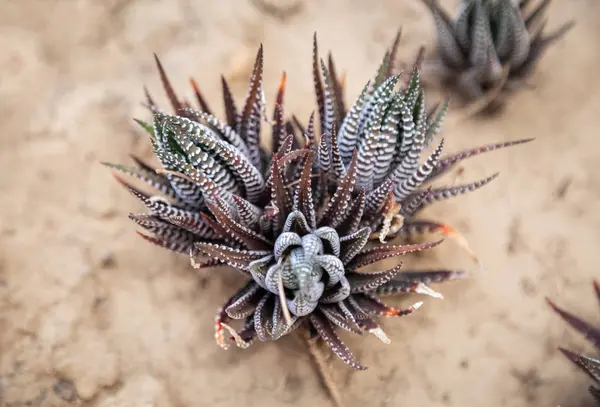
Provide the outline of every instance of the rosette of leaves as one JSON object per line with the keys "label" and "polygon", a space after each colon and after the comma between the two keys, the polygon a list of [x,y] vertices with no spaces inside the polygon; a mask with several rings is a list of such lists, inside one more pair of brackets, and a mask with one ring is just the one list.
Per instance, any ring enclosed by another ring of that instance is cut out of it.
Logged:
{"label": "rosette of leaves", "polygon": [[504,91],[512,91],[524,86],[534,71],[538,62],[548,47],[559,39],[573,26],[573,22],[568,22],[550,34],[545,35],[546,13],[551,0],[542,0],[534,6],[530,0],[461,0],[455,19],[442,9],[437,0],[422,0],[430,11],[435,24],[437,35],[437,59],[428,63],[429,68],[445,83],[456,88],[469,103],[480,99],[487,95],[494,97],[500,95]]}
{"label": "rosette of leaves", "polygon": [[[224,78],[223,83],[225,119],[216,118],[195,85],[200,110],[193,109],[175,94],[159,62],[158,69],[175,114],[163,113],[148,95],[148,104],[154,116],[152,125],[140,122],[149,132],[154,153],[163,167],[156,170],[136,157],[134,167],[111,165],[115,169],[140,179],[160,192],[155,197],[120,179],[147,208],[147,213],[130,215],[131,219],[149,232],[140,235],[151,242],[179,253],[190,253],[195,268],[225,266],[239,271],[249,279],[217,312],[215,334],[218,344],[226,348],[232,340],[243,349],[255,341],[273,341],[301,327],[326,342],[335,354],[355,369],[364,369],[337,334],[337,328],[359,334],[372,333],[384,341],[390,341],[377,322],[377,316],[399,317],[413,312],[421,303],[400,310],[385,304],[380,297],[387,294],[416,293],[442,297],[427,285],[459,278],[462,274],[453,270],[401,271],[401,264],[382,270],[378,262],[436,246],[440,241],[420,244],[392,244],[392,239],[428,232],[455,233],[443,223],[415,218],[417,214],[432,203],[478,189],[495,178],[498,174],[466,184],[442,187],[426,186],[468,157],[525,141],[513,141],[483,146],[442,156],[443,140],[433,145],[447,107],[447,102],[427,111],[417,66],[406,85],[399,88],[400,76],[392,71],[398,40],[386,55],[375,76],[347,110],[344,102],[342,85],[330,55],[327,65],[319,56],[315,37],[313,55],[313,77],[318,110],[304,125],[296,118],[284,120],[285,73],[277,94],[272,119],[267,119],[263,89],[263,48],[258,51],[245,101],[239,109]],[[264,123],[270,124],[271,152],[261,146],[258,139]],[[420,156],[432,145],[432,150],[423,161]],[[234,320],[242,320],[238,329],[232,327]],[[315,115],[319,119],[320,132],[316,131]]]}
{"label": "rosette of leaves", "polygon": [[[596,349],[600,350],[600,328],[596,327],[573,314],[555,305],[551,300],[547,299],[549,304],[555,312],[559,314],[569,325],[584,336]],[[600,383],[600,360],[588,356],[562,348],[558,349],[572,362],[591,377],[597,384]],[[589,386],[589,391],[598,405],[600,405],[600,387]],[[594,280],[594,289],[599,302],[600,300],[600,283]]]}

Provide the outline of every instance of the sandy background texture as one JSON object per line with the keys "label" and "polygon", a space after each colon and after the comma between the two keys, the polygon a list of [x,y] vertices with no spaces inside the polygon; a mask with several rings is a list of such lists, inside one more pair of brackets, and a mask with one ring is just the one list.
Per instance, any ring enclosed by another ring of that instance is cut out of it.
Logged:
{"label": "sandy background texture", "polygon": [[[276,8],[263,7],[266,0],[0,0],[0,406],[211,406],[331,406],[304,346],[295,336],[241,350],[222,351],[213,341],[213,319],[215,310],[240,283],[238,273],[221,269],[194,275],[186,258],[160,250],[138,238],[126,214],[140,210],[140,204],[116,183],[101,161],[126,162],[131,151],[150,157],[148,141],[131,119],[149,117],[141,104],[145,84],[158,101],[165,103],[151,53],[158,53],[179,93],[192,96],[187,78],[195,77],[214,109],[221,115],[220,73],[226,75],[241,104],[255,52],[262,41],[265,48],[265,83],[269,110],[283,69],[288,75],[286,110],[305,120],[314,108],[310,63],[312,34],[317,30],[322,55],[332,49],[339,69],[347,71],[347,102],[351,102],[374,72],[400,24],[404,27],[399,58],[409,61],[422,43],[432,47],[434,25],[419,0],[290,0],[270,1]],[[468,239],[486,268],[478,272],[463,251],[450,240],[415,261],[426,266],[444,265],[472,270],[469,279],[437,287],[447,297],[443,301],[425,298],[425,306],[408,318],[383,322],[392,343],[386,346],[375,338],[342,335],[369,371],[356,373],[332,358],[334,378],[343,390],[347,406],[460,407],[572,407],[586,405],[588,379],[555,351],[558,344],[592,352],[589,346],[550,311],[543,298],[548,296],[589,320],[600,321],[600,312],[590,283],[597,274],[600,236],[600,68],[600,3],[596,0],[555,0],[548,17],[551,29],[574,17],[578,25],[546,55],[533,79],[533,88],[516,94],[503,114],[493,119],[458,122],[454,110],[443,130],[447,152],[472,145],[534,136],[536,142],[474,158],[465,164],[461,181],[475,180],[499,171],[501,177],[477,192],[433,206],[427,214],[456,226]],[[448,0],[448,10],[458,2]]]}

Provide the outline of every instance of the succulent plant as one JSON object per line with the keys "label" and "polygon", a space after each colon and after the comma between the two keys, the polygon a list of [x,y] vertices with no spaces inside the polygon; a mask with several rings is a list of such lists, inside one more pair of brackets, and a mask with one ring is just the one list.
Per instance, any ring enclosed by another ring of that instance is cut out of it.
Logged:
{"label": "succulent plant", "polygon": [[429,70],[439,76],[443,82],[456,88],[469,103],[478,100],[489,92],[496,92],[516,90],[526,84],[541,57],[549,46],[562,37],[573,26],[573,22],[568,22],[549,35],[544,35],[543,31],[546,23],[545,15],[551,0],[543,0],[529,12],[531,0],[461,0],[456,16],[454,20],[441,8],[437,0],[423,0],[433,16],[437,34],[437,59],[427,64]]}
{"label": "succulent plant", "polygon": [[[390,48],[376,74],[348,110],[344,105],[342,81],[338,79],[331,55],[327,64],[320,60],[315,36],[312,63],[320,130],[317,134],[314,114],[304,127],[298,119],[284,120],[285,73],[278,91],[272,121],[266,117],[263,89],[263,47],[259,48],[244,105],[238,110],[226,80],[222,79],[226,120],[217,119],[194,84],[201,109],[196,110],[176,96],[158,59],[158,69],[175,114],[163,113],[147,93],[148,104],[153,114],[153,125],[138,121],[149,133],[154,153],[163,167],[156,170],[136,157],[134,167],[110,165],[115,169],[139,179],[160,192],[159,197],[148,194],[116,176],[147,207],[148,213],[130,215],[131,219],[151,234],[141,234],[146,240],[176,252],[189,253],[195,268],[227,266],[244,274],[249,280],[217,311],[215,341],[225,349],[233,341],[243,349],[256,340],[271,341],[302,327],[325,341],[337,356],[356,369],[364,369],[336,333],[336,327],[358,334],[371,333],[386,342],[390,341],[376,321],[377,316],[398,317],[412,313],[421,303],[400,310],[384,304],[379,297],[386,294],[416,293],[442,297],[426,285],[458,278],[463,274],[452,270],[402,271],[399,263],[387,270],[364,271],[381,261],[433,247],[441,241],[418,244],[392,244],[391,239],[429,232],[456,233],[445,224],[414,217],[429,204],[478,189],[495,178],[497,174],[468,184],[443,187],[423,187],[468,157],[527,141],[520,140],[482,146],[443,157],[441,140],[422,164],[421,153],[433,142],[446,112],[447,102],[427,111],[416,65],[407,84],[397,91],[400,76],[392,71],[398,41]],[[261,125],[270,121],[271,153],[259,144]],[[231,325],[233,320],[244,320],[236,331]]]}
{"label": "succulent plant", "polygon": [[[596,327],[589,323],[555,305],[551,300],[547,299],[547,301],[554,311],[558,313],[569,325],[579,332],[584,335],[587,340],[598,349],[600,350],[600,328]],[[590,376],[596,383],[600,383],[600,360],[589,357],[563,348],[559,348],[562,353],[571,361]],[[589,386],[589,391],[599,406],[600,404],[600,387]],[[600,283],[594,280],[594,288],[598,299],[600,302]]]}

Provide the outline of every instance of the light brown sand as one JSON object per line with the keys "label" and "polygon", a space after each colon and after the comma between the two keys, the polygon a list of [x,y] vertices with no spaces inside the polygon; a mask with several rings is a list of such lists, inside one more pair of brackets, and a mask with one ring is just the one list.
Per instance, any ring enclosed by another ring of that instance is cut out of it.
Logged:
{"label": "light brown sand", "polygon": [[[73,402],[97,406],[329,406],[303,345],[294,338],[226,352],[215,346],[212,329],[214,310],[240,283],[235,271],[207,272],[198,280],[185,258],[159,250],[139,239],[126,215],[141,206],[115,182],[99,161],[125,162],[133,150],[149,157],[147,141],[130,118],[147,116],[140,104],[144,83],[164,103],[151,53],[159,53],[178,90],[188,92],[187,78],[194,75],[215,109],[221,109],[219,73],[229,77],[238,98],[243,97],[251,62],[260,41],[265,45],[267,97],[272,100],[282,69],[288,72],[287,109],[306,119],[313,108],[310,59],[312,32],[318,31],[322,53],[331,48],[340,68],[347,70],[349,103],[372,75],[400,23],[405,27],[400,56],[409,61],[422,43],[431,45],[434,29],[419,0],[379,0],[281,1],[289,6],[300,4],[288,14],[274,16],[258,9],[253,1],[231,0],[1,0],[0,13],[0,406],[60,406]],[[598,312],[590,281],[597,274],[600,237],[600,130],[600,25],[600,3],[592,0],[557,0],[550,11],[550,28],[574,17],[578,25],[542,62],[534,79],[535,88],[518,93],[500,118],[457,123],[451,116],[443,131],[449,151],[476,144],[535,136],[537,142],[476,158],[465,165],[463,180],[474,180],[500,170],[502,176],[478,192],[430,208],[429,216],[451,222],[467,236],[486,269],[477,273],[464,253],[449,241],[423,259],[426,265],[449,265],[473,270],[470,279],[439,287],[447,300],[427,300],[421,311],[401,321],[384,322],[393,344],[384,345],[376,339],[343,336],[369,370],[356,374],[334,359],[335,374],[349,406],[578,406],[586,395],[587,380],[556,352],[557,344],[590,350],[546,307],[545,295],[597,322]]]}

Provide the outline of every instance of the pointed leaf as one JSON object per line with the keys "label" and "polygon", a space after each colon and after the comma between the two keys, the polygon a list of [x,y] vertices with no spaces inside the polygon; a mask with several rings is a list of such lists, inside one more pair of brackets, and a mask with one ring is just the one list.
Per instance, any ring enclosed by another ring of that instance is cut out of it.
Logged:
{"label": "pointed leaf", "polygon": [[307,155],[304,167],[300,177],[300,181],[296,191],[299,211],[304,214],[309,225],[312,229],[316,227],[315,210],[312,192],[312,182],[311,178],[312,172],[312,163],[314,154],[311,150]]}
{"label": "pointed leaf", "polygon": [[484,153],[507,147],[523,144],[534,140],[533,138],[527,139],[517,140],[485,145],[474,148],[470,148],[454,154],[441,158],[436,167],[429,176],[427,180],[432,180],[448,172],[456,164],[468,158]]}
{"label": "pointed leaf", "polygon": [[557,306],[551,301],[547,299],[548,304],[552,307],[552,309],[556,312],[572,327],[579,332],[585,336],[585,338],[597,348],[600,349],[600,329],[593,326],[589,323],[570,313],[562,309]]}
{"label": "pointed leaf", "polygon": [[202,242],[195,243],[195,247],[208,256],[219,260],[236,269],[248,272],[249,271],[248,267],[251,262],[261,259],[270,254],[270,251],[262,251],[238,249],[228,246]]}
{"label": "pointed leaf", "polygon": [[403,263],[401,263],[393,268],[385,271],[375,272],[360,272],[362,273],[353,272],[347,273],[346,276],[351,287],[351,293],[358,293],[369,292],[374,290],[381,285],[386,283],[396,276],[400,271]]}
{"label": "pointed leaf", "polygon": [[241,319],[245,318],[253,313],[260,299],[264,294],[264,290],[252,280],[251,280],[231,298],[228,305],[225,310],[228,316],[234,319]]}
{"label": "pointed leaf", "polygon": [[318,313],[313,313],[308,317],[311,323],[319,335],[337,356],[345,363],[358,370],[366,370],[366,367],[360,365],[346,345],[342,341],[336,333],[330,323],[324,315],[317,312]]}
{"label": "pointed leaf", "polygon": [[336,228],[336,229],[340,235],[344,235],[351,234],[355,233],[362,220],[363,214],[365,209],[366,193],[364,189],[361,189],[348,210],[346,217],[342,221]]}
{"label": "pointed leaf", "polygon": [[440,240],[435,242],[410,245],[397,245],[381,244],[364,250],[360,253],[348,264],[347,269],[353,270],[365,266],[388,258],[401,256],[412,252],[416,252],[428,249],[438,245],[444,240]]}
{"label": "pointed leaf", "polygon": [[[164,69],[157,55],[154,53],[155,62],[159,71],[160,78],[168,98],[172,106],[174,112],[176,112],[183,107],[181,103],[178,99],[176,94],[173,89]],[[152,102],[151,105],[155,105]]]}
{"label": "pointed leaf", "polygon": [[362,249],[366,244],[371,233],[371,229],[369,227],[365,227],[350,235],[340,238],[340,250],[341,254],[340,258],[345,266],[362,250]]}
{"label": "pointed leaf", "polygon": [[353,157],[346,174],[339,184],[322,217],[320,224],[333,227],[337,226],[344,218],[349,207],[349,202],[352,192],[353,192],[356,179],[357,157],[357,151],[354,152]]}
{"label": "pointed leaf", "polygon": [[259,140],[261,124],[261,117],[263,109],[263,93],[262,86],[263,64],[263,47],[261,43],[258,52],[250,80],[248,93],[239,124],[239,128],[238,133],[246,143],[249,151],[249,156],[250,162],[258,169],[260,165]]}
{"label": "pointed leaf", "polygon": [[199,88],[197,84],[193,78],[190,78],[190,82],[195,94],[198,103],[200,107],[202,112],[212,115],[211,109],[209,107]]}
{"label": "pointed leaf", "polygon": [[215,205],[211,201],[207,201],[207,206],[216,219],[227,232],[229,236],[246,246],[248,249],[255,250],[265,249],[272,246],[272,244],[269,240],[235,221],[222,209],[222,206],[226,206],[225,202],[217,197]]}

